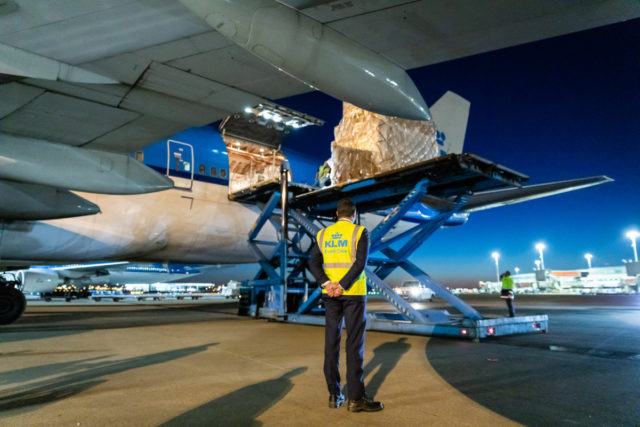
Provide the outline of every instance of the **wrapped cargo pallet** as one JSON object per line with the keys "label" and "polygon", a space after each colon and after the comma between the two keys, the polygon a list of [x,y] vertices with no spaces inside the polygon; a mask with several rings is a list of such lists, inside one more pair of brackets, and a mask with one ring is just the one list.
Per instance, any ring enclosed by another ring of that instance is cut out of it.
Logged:
{"label": "wrapped cargo pallet", "polygon": [[415,121],[386,116],[367,111],[347,103],[343,103],[343,117],[338,125],[334,130],[335,141],[332,142],[332,159],[331,182],[335,185],[366,178],[382,172],[398,169],[406,166],[437,157],[439,152],[436,140],[436,133],[435,124],[431,121]]}

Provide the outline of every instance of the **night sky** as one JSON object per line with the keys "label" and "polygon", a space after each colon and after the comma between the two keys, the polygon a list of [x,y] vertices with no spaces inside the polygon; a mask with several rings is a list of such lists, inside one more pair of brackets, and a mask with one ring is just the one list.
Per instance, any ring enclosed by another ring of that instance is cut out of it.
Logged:
{"label": "night sky", "polygon": [[[537,253],[533,245],[543,241],[547,247],[544,253],[545,267],[553,269],[586,268],[585,252],[593,253],[593,266],[622,265],[622,260],[634,257],[630,242],[624,235],[629,229],[640,228],[640,195],[638,188],[640,153],[640,18],[626,22],[411,70],[408,72],[430,106],[449,89],[471,101],[471,107],[464,150],[529,175],[531,184],[597,175],[607,175],[616,181],[595,187],[514,205],[473,213],[466,225],[439,230],[410,258],[435,278],[450,286],[476,286],[479,280],[495,280],[495,265],[490,253],[497,251],[501,254],[500,270],[520,268],[521,272],[532,272]],[[341,102],[321,93],[314,92],[276,101],[283,104],[323,119],[327,123],[321,128],[307,128],[286,139],[284,145],[321,159],[329,158],[333,131],[341,116]],[[390,278],[395,282],[404,277],[397,275]]]}

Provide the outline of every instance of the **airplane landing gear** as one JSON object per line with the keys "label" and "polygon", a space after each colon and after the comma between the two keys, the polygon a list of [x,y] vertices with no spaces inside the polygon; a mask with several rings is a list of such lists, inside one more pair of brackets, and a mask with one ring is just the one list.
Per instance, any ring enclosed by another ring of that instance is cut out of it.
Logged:
{"label": "airplane landing gear", "polygon": [[26,307],[26,300],[23,293],[11,286],[0,286],[0,323],[1,325],[13,323],[21,317]]}

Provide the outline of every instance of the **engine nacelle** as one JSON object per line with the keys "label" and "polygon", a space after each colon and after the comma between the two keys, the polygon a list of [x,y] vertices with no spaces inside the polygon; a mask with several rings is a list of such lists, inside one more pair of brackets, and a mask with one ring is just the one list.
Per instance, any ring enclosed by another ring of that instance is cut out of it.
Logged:
{"label": "engine nacelle", "polygon": [[22,285],[22,293],[48,292],[53,291],[62,282],[57,273],[49,270],[39,269],[31,269],[29,270],[21,270],[18,274],[18,278]]}

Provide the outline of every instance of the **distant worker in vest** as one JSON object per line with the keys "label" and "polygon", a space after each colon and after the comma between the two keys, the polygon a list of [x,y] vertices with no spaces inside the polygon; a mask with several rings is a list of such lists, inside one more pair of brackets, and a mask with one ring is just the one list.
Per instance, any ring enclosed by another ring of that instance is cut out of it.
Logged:
{"label": "distant worker in vest", "polygon": [[328,160],[322,165],[320,166],[316,175],[316,181],[320,187],[325,187],[331,185],[330,175],[331,173],[331,168]]}
{"label": "distant worker in vest", "polygon": [[367,228],[355,224],[356,216],[355,204],[349,199],[341,199],[337,206],[337,222],[319,232],[310,256],[310,269],[322,289],[322,297],[326,312],[324,372],[329,392],[329,408],[338,408],[344,403],[339,368],[339,359],[343,317],[347,333],[346,345],[348,410],[354,412],[372,412],[382,410],[384,404],[374,401],[365,395],[364,382],[364,346],[366,322],[366,279],[364,271],[367,262],[369,242]]}
{"label": "distant worker in vest", "polygon": [[514,299],[514,290],[513,292],[514,282],[509,271],[505,271],[500,277],[502,284],[501,294],[501,298],[505,299],[509,312],[509,317],[515,317],[515,310],[513,301]]}

